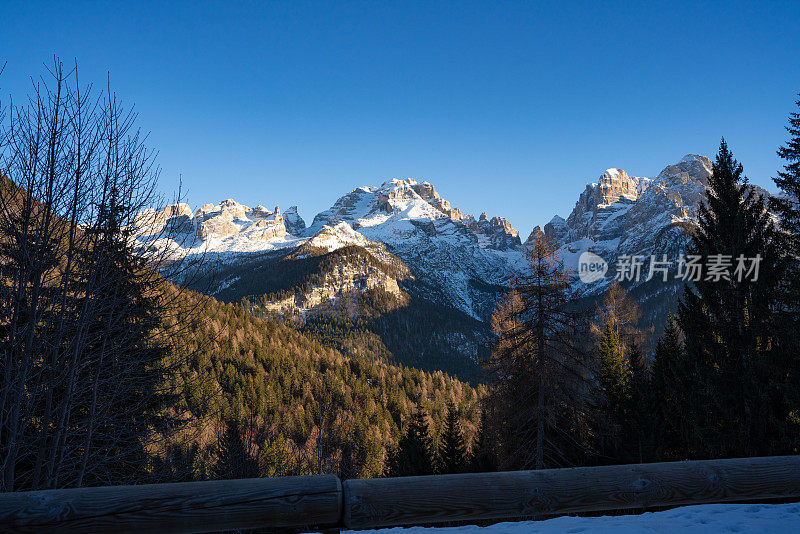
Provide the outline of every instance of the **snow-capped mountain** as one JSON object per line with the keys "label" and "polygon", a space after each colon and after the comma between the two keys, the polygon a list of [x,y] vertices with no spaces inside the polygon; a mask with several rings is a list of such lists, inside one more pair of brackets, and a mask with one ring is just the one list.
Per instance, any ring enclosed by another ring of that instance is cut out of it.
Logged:
{"label": "snow-capped mountain", "polygon": [[[316,215],[308,227],[293,206],[282,213],[278,206],[271,210],[259,205],[253,209],[229,199],[216,204],[206,204],[193,212],[187,204],[175,204],[161,211],[147,210],[137,220],[137,238],[143,247],[170,247],[177,254],[209,254],[217,276],[214,294],[227,301],[279,292],[280,296],[262,301],[264,307],[303,317],[327,305],[372,291],[383,291],[404,302],[419,298],[464,317],[446,342],[454,344],[477,328],[483,332],[469,342],[475,354],[498,298],[524,270],[524,250],[517,232],[505,218],[465,215],[438,194],[431,183],[393,179],[375,187],[358,187],[337,200],[330,208]],[[565,266],[573,270],[573,288],[589,300],[603,293],[613,278],[617,260],[621,255],[666,257],[674,262],[685,247],[712,171],[712,163],[706,156],[688,155],[653,178],[635,177],[618,168],[607,169],[596,182],[587,185],[567,219],[556,216],[542,229],[535,228],[528,240],[541,231],[558,241]],[[645,310],[644,320],[658,327],[675,304],[682,283],[673,276],[668,283],[656,279],[625,284]],[[604,258],[611,268],[605,278],[586,285],[577,277],[578,257],[588,250]],[[175,230],[169,242],[158,236],[165,227]],[[364,252],[329,255],[339,250]]]}
{"label": "snow-capped mountain", "polygon": [[345,224],[371,241],[383,243],[410,267],[416,282],[416,287],[423,288],[431,300],[451,306],[475,318],[487,319],[496,300],[498,290],[509,285],[511,277],[519,271],[521,257],[521,243],[517,231],[502,217],[489,218],[483,213],[477,220],[471,215],[465,216],[441,197],[430,183],[407,179],[386,181],[379,187],[361,187],[342,197],[329,209],[317,215],[308,230],[313,233],[327,227]]}
{"label": "snow-capped mountain", "polygon": [[[411,270],[414,289],[425,292],[429,300],[455,308],[472,317],[480,319],[488,318],[499,291],[508,286],[510,279],[519,269],[522,256],[519,234],[505,218],[464,215],[439,195],[431,184],[410,179],[400,180],[394,179],[376,187],[360,187],[337,200],[331,208],[317,215],[308,229],[294,206],[282,213],[277,205],[273,211],[260,206],[252,208],[228,199],[216,205],[206,204],[193,213],[187,204],[172,205],[157,213],[153,209],[141,215],[137,232],[140,242],[152,246],[169,246],[184,254],[213,253],[223,265],[245,254],[278,252],[297,249],[298,256],[328,252],[349,246],[357,246],[369,251],[379,260],[392,263],[389,252],[402,260]],[[184,242],[159,243],[158,233],[168,224],[179,230]],[[228,287],[232,281],[222,279],[219,283]]]}
{"label": "snow-capped mountain", "polygon": [[[678,163],[666,166],[656,178],[642,178],[630,176],[622,169],[607,169],[596,182],[587,185],[567,219],[556,216],[545,226],[543,232],[561,243],[560,254],[566,267],[572,269],[575,289],[586,297],[591,298],[602,294],[615,277],[618,259],[641,256],[641,277],[621,283],[639,302],[644,312],[642,325],[655,326],[655,333],[659,332],[669,312],[674,311],[684,283],[677,275],[679,256],[686,251],[690,234],[696,224],[699,209],[712,173],[712,162],[705,156],[691,154],[682,158]],[[581,254],[588,251],[600,256],[610,265],[606,277],[589,284],[582,283],[577,276]],[[668,263],[667,282],[663,280],[661,272],[648,281],[651,257]],[[769,192],[755,185],[758,194],[768,196]],[[529,238],[543,230],[536,227]]]}
{"label": "snow-capped mountain", "polygon": [[[671,259],[675,259],[678,251],[684,247],[688,236],[687,229],[694,225],[712,170],[712,162],[705,156],[687,155],[676,164],[667,166],[656,178],[642,178],[629,176],[623,169],[607,169],[596,182],[589,184],[581,194],[572,212],[566,220],[556,215],[544,228],[544,233],[561,243],[560,254],[566,266],[577,273],[578,259],[583,252],[590,251],[604,258],[612,268],[610,275],[603,280],[583,287],[576,280],[576,285],[584,291],[594,293],[602,291],[613,277],[613,268],[619,255],[660,256],[665,253]],[[537,226],[529,238],[541,231]]]}
{"label": "snow-capped mountain", "polygon": [[[544,227],[544,233],[561,244],[559,252],[566,267],[573,271],[573,287],[589,301],[600,296],[614,279],[618,258],[642,256],[641,278],[621,282],[638,301],[643,310],[642,326],[655,328],[656,335],[660,332],[669,313],[675,309],[684,282],[676,276],[678,257],[685,250],[712,172],[712,164],[708,157],[690,154],[682,158],[678,163],[668,166],[655,178],[632,177],[623,170],[614,168],[606,170],[596,182],[587,185],[567,219],[556,216]],[[587,250],[601,257],[610,265],[606,276],[594,282],[585,284],[578,278],[579,258]],[[650,256],[663,261],[664,255],[671,264],[666,283],[660,275],[647,280]],[[528,239],[542,231],[537,226]]]}

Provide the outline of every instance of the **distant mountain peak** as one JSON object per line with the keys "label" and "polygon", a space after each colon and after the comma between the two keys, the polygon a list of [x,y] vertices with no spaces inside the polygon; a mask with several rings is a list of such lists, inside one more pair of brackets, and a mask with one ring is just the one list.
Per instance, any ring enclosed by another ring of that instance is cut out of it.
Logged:
{"label": "distant mountain peak", "polygon": [[[201,206],[193,213],[187,204],[177,204],[160,211],[148,210],[139,221],[139,238],[143,245],[158,246],[155,230],[169,223],[194,240],[178,249],[188,254],[207,250],[218,254],[221,262],[235,264],[238,253],[285,251],[298,258],[328,253],[349,246],[361,247],[374,257],[391,264],[393,254],[411,269],[414,287],[432,301],[451,306],[475,318],[487,320],[503,288],[526,269],[518,231],[505,218],[482,212],[477,217],[464,213],[440,195],[432,183],[411,178],[393,178],[375,186],[359,186],[336,200],[331,207],[317,214],[307,228],[295,205],[285,210],[267,208],[261,205],[251,208],[231,199]],[[567,268],[575,270],[580,253],[591,250],[613,265],[620,254],[645,255],[678,251],[686,239],[684,228],[695,223],[698,206],[703,199],[712,167],[709,158],[691,153],[663,169],[656,178],[635,177],[618,167],[608,168],[582,191],[569,217],[554,216],[543,228],[534,228],[527,241],[542,232],[560,243],[559,253]],[[584,287],[576,280],[576,288],[589,295],[603,291],[604,282]]]}

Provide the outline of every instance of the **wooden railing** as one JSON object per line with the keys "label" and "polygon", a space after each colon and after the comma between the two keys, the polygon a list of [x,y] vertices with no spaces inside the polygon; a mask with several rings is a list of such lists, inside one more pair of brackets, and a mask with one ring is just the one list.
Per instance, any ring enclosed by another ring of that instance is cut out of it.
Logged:
{"label": "wooden railing", "polygon": [[771,457],[470,474],[339,481],[334,475],[70,489],[0,494],[0,532],[211,532],[223,530],[266,527],[313,529],[363,528],[457,521],[512,519],[552,514],[780,498],[800,500],[800,456]]}

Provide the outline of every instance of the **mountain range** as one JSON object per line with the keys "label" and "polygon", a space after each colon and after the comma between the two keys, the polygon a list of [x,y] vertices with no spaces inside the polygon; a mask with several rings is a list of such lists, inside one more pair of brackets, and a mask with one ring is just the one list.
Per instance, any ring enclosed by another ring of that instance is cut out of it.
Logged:
{"label": "mountain range", "polygon": [[[178,255],[205,255],[205,274],[213,279],[211,294],[222,301],[241,302],[261,313],[325,332],[345,351],[365,343],[353,343],[354,332],[372,339],[373,351],[425,369],[444,369],[471,379],[479,375],[478,362],[490,339],[489,320],[497,300],[525,270],[524,246],[540,231],[558,241],[560,257],[571,271],[574,290],[588,304],[604,292],[613,278],[613,267],[620,255],[666,255],[672,261],[684,250],[711,175],[712,165],[706,156],[687,155],[654,177],[635,177],[620,169],[609,168],[579,194],[575,207],[566,219],[556,215],[542,228],[536,227],[525,242],[505,217],[466,214],[439,195],[432,184],[411,179],[393,179],[373,187],[359,187],[341,197],[307,226],[294,205],[284,211],[257,206],[252,208],[229,199],[193,210],[186,204],[173,204],[160,211],[148,210],[137,216],[135,234],[141,247],[171,248]],[[679,294],[681,282],[670,276],[666,283],[659,278],[624,283],[644,309],[643,322],[659,330]],[[587,250],[601,256],[612,268],[605,278],[588,285],[577,277],[578,257]],[[168,224],[174,239],[167,240],[158,236]]]}

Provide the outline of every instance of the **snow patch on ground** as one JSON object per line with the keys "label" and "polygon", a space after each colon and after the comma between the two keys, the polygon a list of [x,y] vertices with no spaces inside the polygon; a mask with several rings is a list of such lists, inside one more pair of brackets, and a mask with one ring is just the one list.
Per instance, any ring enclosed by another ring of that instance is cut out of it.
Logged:
{"label": "snow patch on ground", "polygon": [[763,504],[718,504],[681,507],[666,511],[645,513],[636,515],[589,517],[573,517],[567,516],[541,521],[505,522],[486,527],[470,526],[439,528],[416,527],[358,531],[358,534],[545,534],[579,533],[608,534],[650,534],[659,533],[704,534],[729,532],[744,533],[800,533],[800,503],[775,505]]}

